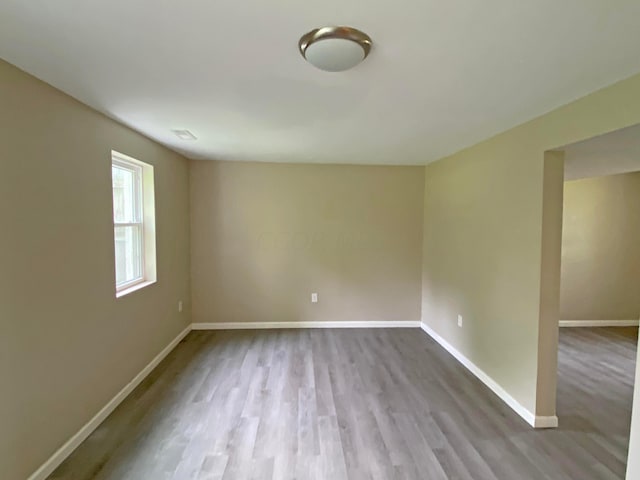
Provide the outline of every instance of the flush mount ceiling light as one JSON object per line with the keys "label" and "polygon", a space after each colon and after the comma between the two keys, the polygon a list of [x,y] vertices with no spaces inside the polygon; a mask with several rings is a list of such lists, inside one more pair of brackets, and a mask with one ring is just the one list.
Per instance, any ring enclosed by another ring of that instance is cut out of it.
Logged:
{"label": "flush mount ceiling light", "polygon": [[196,140],[197,138],[195,135],[188,130],[172,130],[172,131],[179,139],[184,140]]}
{"label": "flush mount ceiling light", "polygon": [[331,72],[343,71],[352,68],[365,59],[371,50],[372,42],[371,38],[363,32],[354,28],[345,26],[334,26],[314,29],[302,36],[299,42],[299,49],[303,57],[309,62],[320,69]]}

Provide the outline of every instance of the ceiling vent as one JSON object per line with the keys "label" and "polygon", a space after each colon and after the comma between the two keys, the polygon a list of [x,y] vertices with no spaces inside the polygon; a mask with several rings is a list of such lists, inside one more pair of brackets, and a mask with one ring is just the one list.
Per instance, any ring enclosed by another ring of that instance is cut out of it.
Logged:
{"label": "ceiling vent", "polygon": [[191,141],[198,139],[195,135],[188,130],[181,130],[177,129],[179,130],[172,130],[172,131],[180,140]]}

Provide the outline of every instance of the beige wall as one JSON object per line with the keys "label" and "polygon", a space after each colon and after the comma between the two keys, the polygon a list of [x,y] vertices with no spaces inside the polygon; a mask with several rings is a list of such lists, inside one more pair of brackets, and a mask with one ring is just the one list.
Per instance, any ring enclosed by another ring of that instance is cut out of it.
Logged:
{"label": "beige wall", "polygon": [[[352,166],[209,162],[191,161],[191,213],[193,312],[193,322],[416,321],[420,319],[420,309],[423,167]],[[312,292],[318,292],[319,302],[313,305],[309,299]]]}
{"label": "beige wall", "polygon": [[[427,167],[380,167],[191,162],[192,279],[195,321],[414,320],[420,316],[420,277],[423,273],[422,319],[505,388],[522,406],[540,415],[550,414],[547,392],[536,391],[554,371],[546,356],[554,354],[552,332],[538,328],[542,319],[554,317],[552,301],[541,286],[541,278],[552,277],[557,266],[542,253],[557,235],[558,212],[542,200],[548,185],[556,196],[561,168],[547,168],[543,151],[640,122],[640,76],[636,76]],[[186,160],[108,119],[12,67],[0,61],[0,213],[4,232],[0,237],[0,377],[3,389],[0,398],[0,470],[6,479],[24,479],[101,408],[119,390],[190,321],[189,310],[179,315],[175,303],[189,297],[189,169]],[[113,148],[156,166],[158,284],[121,299],[114,299],[109,152]],[[312,290],[321,296],[317,306],[308,301]],[[455,325],[457,313],[465,315],[464,329]],[[424,251],[421,241],[424,186]],[[630,455],[638,455],[635,439]]]}
{"label": "beige wall", "polygon": [[[558,318],[557,298],[541,289],[541,279],[557,283],[560,272],[558,254],[555,263],[549,256],[543,263],[543,249],[558,242],[561,202],[553,209],[548,204],[543,217],[543,193],[547,184],[557,198],[561,198],[562,168],[545,168],[545,151],[640,122],[640,74],[586,97],[456,154],[427,166],[425,187],[422,320],[497,382],[517,401],[532,413],[543,416],[554,415],[555,381],[555,361],[548,358],[558,352],[548,320]],[[456,327],[457,314],[464,315],[464,328]]]}
{"label": "beige wall", "polygon": [[538,330],[537,380],[536,389],[536,414],[552,416],[555,414],[558,359],[557,353],[559,332],[558,325],[558,315],[560,300],[560,269],[562,234],[564,163],[565,157],[564,152],[546,152],[544,156],[543,171],[543,189],[540,274],[540,290]]}
{"label": "beige wall", "polygon": [[[179,315],[176,302],[182,298],[189,307],[189,241],[188,164],[185,159],[101,115],[8,64],[0,61],[0,219],[3,227],[0,237],[0,473],[4,480],[24,480],[105,405],[121,389],[191,321],[188,309]],[[117,300],[114,294],[114,250],[112,222],[110,152],[112,148],[154,165],[156,190],[158,283]]]}
{"label": "beige wall", "polygon": [[562,258],[561,298],[560,318],[566,320],[637,320],[640,316],[640,172],[565,182]]}
{"label": "beige wall", "polygon": [[[507,156],[481,156],[471,161],[447,160],[428,165],[426,171],[424,221],[424,266],[422,319],[429,326],[498,382],[523,403],[535,396],[535,378],[537,354],[538,295],[524,295],[522,291],[539,292],[541,195],[536,195],[536,189],[542,187],[532,180],[541,175],[542,163],[531,162],[522,165]],[[457,314],[463,315],[463,328],[457,326]],[[531,402],[527,407],[533,410]]]}

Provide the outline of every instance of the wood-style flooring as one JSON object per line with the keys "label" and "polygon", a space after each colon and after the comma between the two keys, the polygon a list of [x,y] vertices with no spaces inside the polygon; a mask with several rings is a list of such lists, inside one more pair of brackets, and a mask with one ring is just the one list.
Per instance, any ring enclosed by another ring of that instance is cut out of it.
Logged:
{"label": "wood-style flooring", "polygon": [[358,479],[559,480],[624,479],[627,453],[638,329],[562,329],[559,365],[558,429],[540,431],[531,428],[435,342],[419,329],[325,330],[193,331],[156,369],[52,475],[50,480],[145,480]]}

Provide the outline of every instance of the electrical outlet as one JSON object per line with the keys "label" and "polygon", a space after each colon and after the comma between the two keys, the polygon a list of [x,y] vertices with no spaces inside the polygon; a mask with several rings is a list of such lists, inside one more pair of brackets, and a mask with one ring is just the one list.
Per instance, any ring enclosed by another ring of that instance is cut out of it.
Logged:
{"label": "electrical outlet", "polygon": [[458,315],[458,320],[457,320],[459,328],[460,327],[464,326],[463,325],[463,319],[462,315]]}
{"label": "electrical outlet", "polygon": [[183,301],[181,300],[179,301],[178,302],[178,312],[182,312],[183,310]]}
{"label": "electrical outlet", "polygon": [[317,303],[318,301],[318,294],[316,293],[312,293],[311,296],[311,302],[313,303]]}

